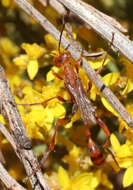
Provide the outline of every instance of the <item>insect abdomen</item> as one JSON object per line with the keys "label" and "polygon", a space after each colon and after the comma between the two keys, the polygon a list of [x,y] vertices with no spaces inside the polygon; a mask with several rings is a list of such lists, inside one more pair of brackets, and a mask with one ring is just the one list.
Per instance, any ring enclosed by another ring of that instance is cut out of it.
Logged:
{"label": "insect abdomen", "polygon": [[91,142],[89,145],[90,157],[92,161],[95,165],[101,165],[104,161],[105,159],[100,149],[92,140],[91,138],[90,142]]}

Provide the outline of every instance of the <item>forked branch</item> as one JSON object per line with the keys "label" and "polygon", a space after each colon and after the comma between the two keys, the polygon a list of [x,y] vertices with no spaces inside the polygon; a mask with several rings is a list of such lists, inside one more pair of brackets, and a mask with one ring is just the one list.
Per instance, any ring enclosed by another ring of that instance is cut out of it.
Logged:
{"label": "forked branch", "polygon": [[77,15],[79,17],[93,29],[102,37],[106,40],[110,42],[111,42],[112,38],[112,33],[116,34],[113,42],[114,47],[118,50],[128,59],[133,63],[133,43],[117,29],[118,28],[116,24],[116,28],[114,25],[112,25],[112,22],[107,21],[104,16],[97,11],[94,11],[97,9],[91,8],[93,7],[89,5],[80,0],[56,0],[61,3],[71,11]]}
{"label": "forked branch", "polygon": [[[133,127],[133,120],[131,116],[127,111],[125,108],[118,99],[113,93],[103,82],[99,76],[96,76],[96,73],[88,63],[86,59],[84,57],[82,60],[83,63],[83,67],[86,71],[90,79],[94,82],[98,89],[102,92],[104,96],[112,106],[118,113],[121,117],[128,125],[128,126]],[[25,0],[15,0],[16,3],[26,12],[40,23],[40,24],[45,30],[51,34],[58,40],[60,39],[60,33],[50,22],[27,1]],[[130,58],[132,59],[133,55],[133,46],[130,40],[127,39],[123,34],[119,32],[111,25],[112,26],[108,26],[108,30],[109,28],[107,35],[110,42],[112,39],[112,33],[118,32],[117,33],[117,35],[114,40],[115,44],[115,47],[119,46],[118,42],[119,41],[120,44],[120,38],[122,42],[124,45],[125,43],[124,48],[122,44],[122,49],[120,50],[124,51],[127,46],[128,46],[128,50],[126,49],[126,53],[127,51],[129,52],[130,51],[129,47],[131,47],[132,51],[130,52],[131,56]],[[80,56],[81,52],[74,47],[68,40],[67,41],[63,35],[62,37],[61,44],[62,44],[64,48],[69,47],[67,50],[71,52],[72,57],[76,60],[78,60]],[[70,8],[70,4],[72,3],[72,6],[74,2],[75,4],[75,0],[69,2],[68,8]],[[82,12],[84,9],[84,7],[81,2],[80,4],[78,1],[78,5],[82,6]],[[97,18],[97,17],[93,12],[93,16],[96,20]],[[78,9],[77,12],[75,10],[75,14],[78,14]],[[62,0],[62,3],[67,1]],[[120,34],[120,37],[119,39],[118,34]],[[107,20],[105,23],[107,24]],[[111,28],[111,32],[110,34],[110,30]],[[95,26],[95,23],[91,23],[94,24]],[[92,15],[91,12],[90,15]],[[118,40],[116,38],[118,37]],[[88,14],[87,10],[86,11]]]}

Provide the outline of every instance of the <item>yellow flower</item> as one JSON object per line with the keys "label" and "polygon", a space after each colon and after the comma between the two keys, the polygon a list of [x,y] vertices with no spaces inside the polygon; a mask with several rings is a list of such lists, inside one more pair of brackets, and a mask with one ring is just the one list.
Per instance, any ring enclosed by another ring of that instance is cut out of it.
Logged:
{"label": "yellow flower", "polygon": [[37,59],[43,55],[46,51],[45,48],[42,47],[34,43],[34,44],[23,43],[21,46],[26,52],[30,59]]}
{"label": "yellow flower", "polygon": [[125,95],[129,93],[133,90],[133,80],[129,79],[128,80],[126,86],[122,92],[122,93],[120,94]]}
{"label": "yellow flower", "polygon": [[38,67],[38,61],[36,60],[31,60],[28,62],[27,71],[30,79],[33,80],[37,73],[39,68]]}
{"label": "yellow flower", "polygon": [[29,57],[26,55],[21,55],[13,59],[14,64],[17,66],[21,67],[26,68],[27,64],[29,60]]}
{"label": "yellow flower", "polygon": [[57,49],[58,47],[58,41],[50,34],[46,34],[44,37],[45,41],[47,45],[50,49]]}
{"label": "yellow flower", "polygon": [[123,179],[123,187],[127,187],[131,185],[132,183],[133,185],[133,174],[132,176],[133,172],[133,164],[132,166],[128,168],[125,172]]}
{"label": "yellow flower", "polygon": [[78,74],[80,78],[85,89],[88,89],[88,85],[89,81],[88,75],[86,73],[84,69],[80,68],[79,69],[79,73]]}
{"label": "yellow flower", "polygon": [[[41,127],[37,125],[34,121],[31,120],[31,122],[27,121],[26,123],[26,117],[24,123],[25,124],[27,133],[28,133],[28,135],[31,139],[35,139],[44,140],[45,138],[45,132],[44,134],[45,130],[42,130],[41,131]],[[41,132],[43,131],[43,133]]]}
{"label": "yellow flower", "polygon": [[[70,180],[69,177],[66,171],[61,167],[59,168],[59,170],[58,170],[58,179],[59,179],[59,183],[61,186],[64,187],[64,189],[67,189],[70,186]],[[63,189],[63,188],[62,189]]]}
{"label": "yellow flower", "polygon": [[[92,67],[93,69],[97,69],[103,66],[103,62],[104,58],[105,55],[104,55],[102,60],[100,59],[92,60],[94,61],[89,60],[88,62]],[[104,63],[105,66],[110,60],[108,57]]]}
{"label": "yellow flower", "polygon": [[15,86],[15,88],[19,86],[20,84],[21,86],[21,82],[22,82],[19,76],[17,75],[19,74],[15,74],[15,75],[11,77],[10,82],[10,83],[12,90]]}
{"label": "yellow flower", "polygon": [[133,179],[132,175],[133,171],[133,143],[127,139],[125,144],[121,145],[120,144],[115,136],[115,135],[112,134],[110,139],[111,141],[112,146],[115,152],[116,156],[115,156],[118,163],[120,167],[125,168],[127,168],[124,175],[123,180],[123,186],[126,187],[132,184],[133,184]]}
{"label": "yellow flower", "polygon": [[[120,131],[122,131],[124,127],[125,130],[124,134],[127,138],[125,144],[121,145],[120,144],[117,139],[114,135],[111,135],[111,143],[116,154],[116,159],[119,164],[119,166],[123,168],[127,168],[124,175],[123,180],[123,186],[126,187],[132,184],[133,184],[132,171],[133,173],[133,137],[132,139],[133,134],[131,129],[130,129],[126,123],[119,118],[120,124]],[[131,113],[131,116],[133,111],[132,106],[133,108],[132,104],[128,104],[127,106],[127,110]]]}
{"label": "yellow flower", "polygon": [[25,50],[27,55],[21,55],[16,58],[13,60],[15,64],[16,65],[20,67],[21,68],[26,69],[27,67],[27,71],[30,79],[33,80],[34,78],[37,74],[39,69],[39,65],[38,58],[40,58],[46,51],[46,49],[34,43],[34,44],[23,43],[22,45],[21,45],[24,50]]}
{"label": "yellow flower", "polygon": [[22,180],[24,177],[23,166],[19,163],[18,163],[15,161],[17,160],[12,158],[12,163],[9,169],[8,170],[9,174],[15,179],[18,180]]}
{"label": "yellow flower", "polygon": [[98,180],[99,178],[100,184],[109,189],[113,189],[113,186],[111,182],[110,182],[106,173],[104,173],[102,169],[100,169],[95,172],[95,176],[97,176]]}
{"label": "yellow flower", "polygon": [[103,78],[102,76],[102,79],[105,84],[105,85],[110,86],[116,83],[120,75],[121,74],[117,72],[114,72],[106,74]]}
{"label": "yellow flower", "polygon": [[[24,97],[21,103],[26,104],[39,103],[43,102],[43,98],[42,94],[32,88],[32,86],[27,85],[23,88],[22,92],[24,95]],[[29,108],[32,108],[30,105]]]}
{"label": "yellow flower", "polygon": [[53,72],[58,73],[59,72],[59,68],[55,66],[53,66],[51,70],[47,73],[46,80],[48,82],[53,80],[57,77],[53,74]]}
{"label": "yellow flower", "polygon": [[0,114],[0,121],[4,126],[6,123],[6,122],[3,116]]}
{"label": "yellow flower", "polygon": [[[120,74],[121,73],[115,72],[111,73],[106,74],[103,78],[102,76],[102,79],[105,84],[105,85],[110,86],[115,84],[119,78]],[[96,95],[100,95],[101,96],[101,100],[105,107],[108,109],[107,107],[109,107],[109,106],[110,105],[106,106],[107,105],[106,101],[107,102],[104,98],[103,100],[103,97],[101,93],[93,83],[92,82],[92,87],[90,91],[90,97],[93,101],[96,100]],[[110,108],[109,111],[113,110]]]}
{"label": "yellow flower", "polygon": [[18,45],[17,47],[9,38],[1,38],[0,41],[0,46],[4,53],[9,56],[13,56],[17,54],[19,51]]}
{"label": "yellow flower", "polygon": [[92,85],[92,86],[90,90],[90,99],[94,101],[96,100],[96,95],[100,94],[100,93],[97,87],[93,84]]}
{"label": "yellow flower", "polygon": [[71,121],[65,125],[65,128],[71,128],[74,122],[80,119],[81,118],[81,114],[79,108],[78,111],[75,113],[71,119]]}
{"label": "yellow flower", "polygon": [[39,63],[37,59],[41,57],[46,51],[46,49],[34,43],[35,44],[28,44],[24,43],[23,42],[22,47],[26,52],[28,54],[24,55],[20,55],[17,57],[13,59],[14,64],[20,68],[20,69],[24,69],[24,71],[27,67],[28,76],[32,81],[37,74],[39,69]]}
{"label": "yellow flower", "polygon": [[115,111],[115,110],[110,104],[104,97],[103,95],[101,98],[101,100],[106,109],[113,113],[115,116],[119,117],[118,113]]}
{"label": "yellow flower", "polygon": [[1,2],[4,7],[9,7],[10,5],[10,0],[2,0]]}
{"label": "yellow flower", "polygon": [[[120,124],[119,128],[120,132],[124,129],[130,129],[130,126],[126,125],[128,124],[120,118],[119,119]],[[127,111],[129,112],[132,117],[133,117],[133,106],[132,102],[129,102],[126,106]],[[132,133],[132,130],[130,130],[130,133]],[[127,137],[128,137],[128,136],[127,135]]]}
{"label": "yellow flower", "polygon": [[26,125],[27,130],[29,135],[31,138],[35,138],[44,139],[43,133],[41,132],[45,131],[47,133],[51,128],[55,117],[60,119],[63,118],[64,118],[65,112],[65,110],[63,106],[58,103],[55,106],[50,108],[49,106],[45,107],[45,109],[42,105],[38,106],[40,105],[34,106],[30,106],[32,107],[30,112],[24,116],[24,122]]}
{"label": "yellow flower", "polygon": [[122,62],[125,66],[125,71],[126,77],[127,75],[129,79],[133,80],[133,66],[131,62],[124,57],[121,57],[121,60]]}
{"label": "yellow flower", "polygon": [[10,57],[13,56],[17,55],[19,53],[19,49],[18,46],[17,46],[8,38],[0,38],[0,55],[2,59],[3,62],[1,63],[5,65],[7,74],[8,74],[8,76],[14,73],[14,71],[16,71],[13,65],[12,63],[11,65],[11,62]]}
{"label": "yellow flower", "polygon": [[[52,87],[48,85],[49,86],[45,86],[45,90],[47,87],[47,90],[45,91],[46,95],[39,93],[35,90],[33,90],[31,86],[27,86],[24,88],[22,92],[24,93],[24,98],[22,102],[22,103],[26,104],[30,104],[41,103],[36,105],[30,106],[25,106],[25,110],[26,108],[28,112],[27,112],[25,116],[23,112],[23,117],[24,123],[28,126],[32,124],[32,130],[37,124],[38,128],[42,128],[46,131],[45,132],[50,130],[52,126],[54,119],[56,118],[60,119],[65,117],[66,111],[64,107],[61,102],[57,99],[54,99],[47,102],[46,105],[44,105],[40,104],[49,98],[51,98],[56,95],[55,94],[54,88],[50,88]],[[30,132],[30,135],[32,138],[35,137],[35,133]],[[38,137],[41,138],[43,137]],[[51,90],[51,94],[50,92]],[[38,131],[37,132],[38,134]]]}
{"label": "yellow flower", "polygon": [[67,172],[61,167],[60,167],[58,171],[58,176],[59,184],[61,185],[61,189],[64,190],[89,190],[87,189],[91,190],[95,190],[96,188],[99,184],[99,179],[91,172],[82,173],[76,176],[71,178],[69,177]]}
{"label": "yellow flower", "polygon": [[[67,94],[66,90],[62,89],[64,88],[64,81],[61,80],[56,77],[55,76],[50,70],[47,74],[47,82],[48,82],[54,79],[53,83],[51,84],[45,85],[42,90],[42,94],[44,99],[47,99],[58,95],[63,97],[63,98],[67,100],[68,98],[68,92]],[[55,72],[59,71],[57,70],[59,69],[55,67],[54,66],[52,70]],[[60,101],[56,99],[55,101],[61,102]]]}

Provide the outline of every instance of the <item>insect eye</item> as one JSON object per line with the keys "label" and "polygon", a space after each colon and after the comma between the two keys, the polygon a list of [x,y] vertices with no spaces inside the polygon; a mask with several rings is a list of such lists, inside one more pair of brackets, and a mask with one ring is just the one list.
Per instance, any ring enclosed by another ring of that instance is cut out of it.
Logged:
{"label": "insect eye", "polygon": [[59,63],[62,63],[63,61],[62,57],[61,59],[60,57],[58,60]]}

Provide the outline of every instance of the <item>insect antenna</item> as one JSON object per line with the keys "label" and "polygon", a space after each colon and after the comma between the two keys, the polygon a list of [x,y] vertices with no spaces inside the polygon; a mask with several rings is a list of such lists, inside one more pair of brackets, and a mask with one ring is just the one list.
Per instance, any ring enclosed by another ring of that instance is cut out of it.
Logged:
{"label": "insect antenna", "polygon": [[[67,12],[66,15],[63,15],[62,22],[62,27],[60,35],[58,49],[60,55],[61,51],[61,39],[63,34],[64,28],[65,30],[65,26],[67,19],[68,16],[69,18],[70,11],[67,9],[66,8]],[[67,48],[68,50],[68,47]]]}
{"label": "insect antenna", "polygon": [[63,32],[65,28],[65,26],[66,22],[65,24],[64,14],[63,17],[62,21],[63,23],[60,35],[58,48],[59,54],[61,53],[60,49],[61,45],[61,40]]}

